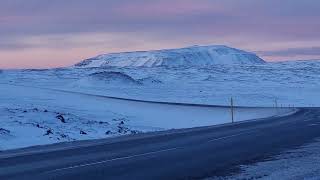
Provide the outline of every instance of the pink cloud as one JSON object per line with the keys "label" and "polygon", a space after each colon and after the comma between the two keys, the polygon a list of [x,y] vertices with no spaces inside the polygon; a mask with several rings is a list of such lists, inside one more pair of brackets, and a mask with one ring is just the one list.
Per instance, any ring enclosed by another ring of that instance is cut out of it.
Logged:
{"label": "pink cloud", "polygon": [[[91,1],[83,0],[74,0],[70,1],[60,0],[50,1],[32,0],[28,1],[18,0],[0,1],[0,67],[52,67],[69,65],[82,59],[102,53],[123,51],[157,49],[187,46],[197,44],[224,44],[251,51],[273,50],[300,47],[309,47],[318,46],[320,41],[319,1],[283,0],[219,0],[125,0],[115,1],[95,0]],[[96,38],[95,33],[104,33],[108,34],[119,33],[121,38],[109,36]],[[72,37],[78,33],[88,33],[87,38]],[[285,59],[278,55],[263,56],[269,59]],[[43,39],[39,37],[49,36]]]}

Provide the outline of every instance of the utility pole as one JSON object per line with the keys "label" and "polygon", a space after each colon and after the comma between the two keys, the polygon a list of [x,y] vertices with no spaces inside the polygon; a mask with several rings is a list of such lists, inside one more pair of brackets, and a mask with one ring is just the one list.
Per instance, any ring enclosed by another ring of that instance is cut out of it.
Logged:
{"label": "utility pole", "polygon": [[231,109],[231,113],[232,123],[234,123],[234,104],[232,96],[230,100]]}

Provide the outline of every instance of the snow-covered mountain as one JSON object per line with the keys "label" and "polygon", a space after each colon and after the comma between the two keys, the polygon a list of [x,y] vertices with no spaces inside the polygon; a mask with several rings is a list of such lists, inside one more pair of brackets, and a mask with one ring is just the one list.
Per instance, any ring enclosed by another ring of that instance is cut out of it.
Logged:
{"label": "snow-covered mountain", "polygon": [[214,46],[193,46],[184,48],[147,51],[130,52],[118,53],[113,53],[100,55],[93,58],[87,59],[75,65],[75,67],[80,67],[84,68],[91,67],[106,67],[110,66],[117,67],[151,67],[164,66],[168,67],[189,66],[207,66],[219,64],[260,64],[266,62],[255,54],[241,50],[221,45],[216,45]]}

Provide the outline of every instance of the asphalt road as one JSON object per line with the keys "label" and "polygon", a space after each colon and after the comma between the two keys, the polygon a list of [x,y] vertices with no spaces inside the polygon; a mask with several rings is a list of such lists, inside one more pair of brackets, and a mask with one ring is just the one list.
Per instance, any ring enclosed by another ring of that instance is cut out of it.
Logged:
{"label": "asphalt road", "polygon": [[160,132],[135,135],[109,139],[58,144],[1,152],[0,157],[0,179],[33,179],[55,179],[59,180],[82,179],[140,179],[200,179],[215,176],[225,176],[232,173],[237,173],[239,165],[250,164],[268,159],[286,150],[292,149],[313,141],[320,136],[320,109],[314,108],[303,108],[295,114],[288,116],[234,124]]}

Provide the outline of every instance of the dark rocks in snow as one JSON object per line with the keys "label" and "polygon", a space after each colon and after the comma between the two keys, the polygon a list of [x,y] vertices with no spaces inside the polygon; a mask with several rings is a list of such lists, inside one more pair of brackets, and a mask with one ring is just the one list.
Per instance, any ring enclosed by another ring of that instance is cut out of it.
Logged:
{"label": "dark rocks in snow", "polygon": [[123,122],[128,121],[127,119],[123,118],[115,118],[111,120],[116,121],[120,122],[123,121]]}
{"label": "dark rocks in snow", "polygon": [[49,111],[45,109],[44,112],[48,112]]}
{"label": "dark rocks in snow", "polygon": [[128,128],[120,125],[118,127],[118,133],[122,134],[126,134],[129,130]]}
{"label": "dark rocks in snow", "polygon": [[109,129],[105,134],[108,135],[112,133]]}
{"label": "dark rocks in snow", "polygon": [[133,130],[129,131],[132,133],[130,134],[138,134],[139,132],[140,131]]}
{"label": "dark rocks in snow", "polygon": [[119,129],[118,128],[118,133],[122,134],[125,133],[125,129],[124,131],[123,127],[118,127]]}
{"label": "dark rocks in snow", "polygon": [[121,120],[118,125],[117,128],[118,126],[118,133],[122,134],[126,134],[129,130],[128,128],[124,126],[125,122],[124,123],[124,119],[121,119]]}
{"label": "dark rocks in snow", "polygon": [[89,120],[91,121],[87,121],[87,122],[83,124],[92,125],[96,125],[97,124],[103,126],[103,125],[106,126],[110,124],[108,122],[100,121],[95,121]]}
{"label": "dark rocks in snow", "polygon": [[53,131],[50,129],[48,129],[44,135],[45,136],[52,134],[53,134]]}
{"label": "dark rocks in snow", "polygon": [[64,116],[60,114],[57,116],[55,117],[60,120],[62,123],[66,123],[66,121],[64,117],[62,117]]}
{"label": "dark rocks in snow", "polygon": [[2,128],[0,128],[0,135],[3,135],[10,134],[10,131],[6,129]]}
{"label": "dark rocks in snow", "polygon": [[109,125],[108,124],[110,123],[106,122],[100,121],[99,122],[100,125],[105,124]]}
{"label": "dark rocks in snow", "polygon": [[[47,129],[44,126],[41,126],[39,123],[29,123],[29,124],[31,124],[32,126],[36,126],[37,128],[40,128],[40,129]],[[28,123],[27,123],[28,124]]]}
{"label": "dark rocks in snow", "polygon": [[163,82],[157,79],[155,79],[151,77],[147,77],[145,78],[139,79],[138,81],[143,84],[162,84]]}
{"label": "dark rocks in snow", "polygon": [[82,130],[81,129],[80,134],[85,135],[86,135],[88,134],[84,131]]}
{"label": "dark rocks in snow", "polygon": [[95,60],[95,58],[90,58],[88,59],[87,59],[76,64],[75,63],[75,67],[79,67],[86,66],[90,64],[92,60]]}

